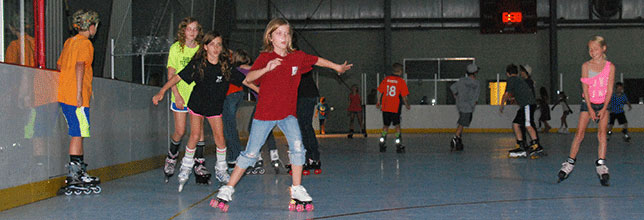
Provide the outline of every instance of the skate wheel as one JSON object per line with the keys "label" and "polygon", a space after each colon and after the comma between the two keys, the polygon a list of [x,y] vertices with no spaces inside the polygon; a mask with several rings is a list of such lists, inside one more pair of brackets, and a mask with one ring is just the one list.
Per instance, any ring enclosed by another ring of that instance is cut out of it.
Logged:
{"label": "skate wheel", "polygon": [[258,171],[257,170],[253,170],[250,172],[254,175],[257,175]]}
{"label": "skate wheel", "polygon": [[294,201],[288,204],[290,205],[288,207],[289,211],[295,211],[296,204],[295,206]]}
{"label": "skate wheel", "polygon": [[223,212],[227,212],[229,208],[229,205],[228,204],[224,204],[222,208],[219,209]]}
{"label": "skate wheel", "polygon": [[316,169],[315,168],[314,173],[317,175],[321,174],[322,170],[320,169]]}
{"label": "skate wheel", "polygon": [[308,211],[309,212],[314,210],[314,208],[313,204],[306,204],[305,208],[307,212]]}
{"label": "skate wheel", "polygon": [[310,173],[310,171],[308,170],[303,170],[302,174],[306,176],[308,176]]}
{"label": "skate wheel", "polygon": [[303,212],[304,210],[304,206],[301,204],[297,204],[296,207],[296,211],[299,212]]}
{"label": "skate wheel", "polygon": [[74,193],[70,190],[68,189],[67,188],[64,192],[65,195],[69,196],[73,194]]}
{"label": "skate wheel", "polygon": [[92,190],[90,189],[85,189],[84,191],[83,189],[83,194],[87,195],[91,194]]}
{"label": "skate wheel", "polygon": [[293,176],[292,175],[292,170],[290,170],[288,171],[289,175]]}
{"label": "skate wheel", "polygon": [[99,186],[94,187],[96,188],[92,188],[93,193],[98,194],[102,192],[102,188]]}
{"label": "skate wheel", "polygon": [[73,191],[75,195],[81,195],[82,191],[80,190],[75,190]]}
{"label": "skate wheel", "polygon": [[265,174],[266,170],[265,172],[265,169],[260,169],[259,171],[258,169],[258,174],[262,175]]}

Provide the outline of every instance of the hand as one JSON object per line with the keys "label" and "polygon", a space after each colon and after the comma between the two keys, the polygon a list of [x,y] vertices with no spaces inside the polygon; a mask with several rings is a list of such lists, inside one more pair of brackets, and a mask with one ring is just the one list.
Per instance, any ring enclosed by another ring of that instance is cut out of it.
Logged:
{"label": "hand", "polygon": [[[185,102],[181,96],[175,96],[175,104],[178,110],[179,109],[181,110],[184,109]],[[159,101],[164,97],[162,96],[160,100],[159,98]]]}
{"label": "hand", "polygon": [[410,111],[410,105],[408,104],[406,105],[405,105],[408,111],[409,109]]}
{"label": "hand", "polygon": [[631,111],[632,110],[632,106],[629,105],[628,107],[629,107],[628,111]]}
{"label": "hand", "polygon": [[280,58],[276,58],[268,62],[265,68],[266,68],[266,71],[270,71],[274,69],[278,66],[282,64],[281,63],[282,59]]}
{"label": "hand", "polygon": [[376,103],[376,108],[379,109],[380,109],[380,103]]}
{"label": "hand", "polygon": [[591,119],[595,121],[599,119],[598,118],[596,113],[591,107],[588,111],[589,115],[590,115]]}
{"label": "hand", "polygon": [[504,109],[502,105],[499,110],[501,114],[502,112],[503,114],[503,109]]}
{"label": "hand", "polygon": [[551,111],[554,110],[554,105],[551,109]]}
{"label": "hand", "polygon": [[82,94],[79,93],[77,96],[77,102],[76,107],[81,107],[83,103]]}
{"label": "hand", "polygon": [[602,109],[598,112],[597,116],[598,114],[598,118],[596,119],[601,119],[607,117],[609,113],[607,110],[608,109]]}
{"label": "hand", "polygon": [[338,75],[341,75],[345,72],[351,69],[353,65],[354,64],[348,64],[346,60],[345,62],[337,67],[339,68],[334,70],[338,72]]}
{"label": "hand", "polygon": [[[163,93],[160,93],[156,94],[154,97],[153,95],[152,101],[155,106],[157,106],[160,100],[161,101],[163,99],[164,95]],[[176,102],[176,99],[175,100]]]}

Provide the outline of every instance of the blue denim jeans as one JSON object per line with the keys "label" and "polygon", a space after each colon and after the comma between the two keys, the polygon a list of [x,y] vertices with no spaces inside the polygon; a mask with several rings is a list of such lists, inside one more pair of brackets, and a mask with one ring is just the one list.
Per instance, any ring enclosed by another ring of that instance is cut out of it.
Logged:
{"label": "blue denim jeans", "polygon": [[247,168],[255,164],[258,158],[260,149],[266,140],[268,135],[276,125],[277,125],[284,134],[287,140],[289,147],[289,158],[292,165],[303,165],[305,161],[305,155],[306,151],[302,143],[301,135],[297,119],[291,115],[281,120],[265,121],[253,119],[249,139],[245,151],[241,152],[237,160],[237,166],[243,168]]}
{"label": "blue denim jeans", "polygon": [[238,106],[241,101],[243,97],[243,92],[239,91],[228,95],[224,100],[222,117],[223,123],[223,128],[224,136],[227,148],[227,161],[230,162],[234,161],[239,154],[241,150],[241,146],[238,131],[237,132],[236,114]]}
{"label": "blue denim jeans", "polygon": [[[269,150],[275,150],[277,149],[276,145],[276,141],[274,136],[272,132],[269,132],[269,134],[266,141],[264,145],[269,148],[267,149]],[[253,120],[251,120],[249,122],[248,128],[248,132],[250,133],[252,125]],[[253,111],[251,114],[250,118],[253,119],[256,109],[256,105],[254,109],[253,107]]]}
{"label": "blue denim jeans", "polygon": [[307,150],[306,155],[306,159],[319,160],[320,156],[318,149],[318,142],[312,124],[314,113],[315,106],[318,102],[320,98],[314,97],[304,97],[298,98],[297,107],[297,115],[298,121],[301,131],[303,142]]}

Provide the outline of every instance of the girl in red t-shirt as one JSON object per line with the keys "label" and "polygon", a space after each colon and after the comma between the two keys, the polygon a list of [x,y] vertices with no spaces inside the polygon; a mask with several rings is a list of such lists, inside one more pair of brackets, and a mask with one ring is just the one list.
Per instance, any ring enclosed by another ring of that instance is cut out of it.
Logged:
{"label": "girl in red t-shirt", "polygon": [[247,168],[255,164],[259,155],[259,151],[267,136],[276,125],[283,131],[289,145],[289,156],[292,166],[292,184],[290,188],[291,198],[289,205],[289,210],[308,211],[313,211],[312,199],[301,184],[301,179],[306,150],[304,148],[298,123],[296,117],[297,91],[302,74],[309,72],[313,65],[330,68],[341,74],[350,69],[353,64],[337,64],[330,61],[295,50],[292,44],[292,29],[288,22],[281,18],[275,18],[269,22],[265,31],[263,41],[263,51],[256,60],[246,78],[244,84],[251,83],[259,85],[259,96],[246,150],[240,153],[228,184],[220,188],[216,198],[212,199],[210,205],[218,208],[225,213],[228,209],[228,202],[232,200],[233,188],[239,181]]}
{"label": "girl in red t-shirt", "polygon": [[350,132],[348,136],[349,139],[353,138],[354,129],[353,128],[354,122],[354,118],[357,116],[361,131],[363,132],[365,137],[367,137],[367,134],[364,127],[362,111],[361,98],[358,86],[354,84],[351,88],[351,92],[349,95],[349,104],[348,111],[350,118],[349,124]]}

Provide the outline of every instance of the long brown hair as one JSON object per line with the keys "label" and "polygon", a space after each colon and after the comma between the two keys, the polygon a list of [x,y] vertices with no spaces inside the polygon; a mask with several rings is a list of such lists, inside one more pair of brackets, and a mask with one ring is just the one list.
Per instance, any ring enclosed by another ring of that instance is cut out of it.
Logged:
{"label": "long brown hair", "polygon": [[[199,65],[197,66],[193,66],[193,68],[197,69],[199,74],[200,79],[203,79],[204,75],[204,69],[206,68],[208,61],[208,55],[205,46],[217,38],[222,38],[222,50],[218,57],[218,62],[221,67],[221,71],[227,81],[229,81],[231,73],[230,72],[230,67],[231,67],[229,59],[229,54],[228,50],[223,43],[223,38],[221,34],[217,32],[212,32],[212,31],[205,34],[202,42],[199,49],[195,54],[192,59],[199,61],[193,65]],[[193,78],[195,73],[193,71]]]}
{"label": "long brown hair", "polygon": [[292,27],[286,19],[280,18],[274,18],[267,24],[264,35],[263,39],[263,43],[262,52],[272,52],[274,48],[270,40],[270,38],[273,32],[280,26],[284,25],[288,25],[289,27],[289,34],[291,38],[291,41],[287,47],[287,52],[289,53],[294,51],[295,50],[292,43],[293,35],[293,31]]}
{"label": "long brown hair", "polygon": [[185,30],[189,24],[194,23],[192,22],[197,22],[197,25],[198,33],[195,39],[198,45],[202,40],[204,33],[203,35],[203,30],[201,25],[198,21],[198,20],[192,17],[186,17],[179,23],[177,35],[177,40],[179,43],[182,51],[183,51],[186,41]]}
{"label": "long brown hair", "polygon": [[233,52],[232,61],[232,65],[233,67],[237,67],[245,64],[249,66],[252,61],[252,60],[246,51],[242,49],[238,49]]}

